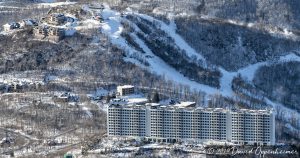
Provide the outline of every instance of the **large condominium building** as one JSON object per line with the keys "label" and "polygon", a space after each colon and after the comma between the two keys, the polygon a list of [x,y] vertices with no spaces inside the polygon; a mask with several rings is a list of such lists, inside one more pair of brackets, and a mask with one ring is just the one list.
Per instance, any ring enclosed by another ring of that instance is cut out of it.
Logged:
{"label": "large condominium building", "polygon": [[262,110],[249,110],[241,109],[243,110],[235,111],[231,111],[230,114],[230,119],[232,120],[228,121],[231,123],[230,127],[231,141],[234,142],[241,144],[252,144],[256,143],[263,144],[275,144],[275,116],[273,112],[272,111]]}
{"label": "large condominium building", "polygon": [[226,109],[216,108],[196,108],[192,103],[184,103],[175,105],[163,106],[156,104],[134,105],[111,105],[108,107],[107,124],[108,136],[127,136],[140,137],[152,141],[165,142],[188,141],[201,142],[211,140],[230,142],[237,144],[252,144],[271,145],[275,144],[275,118],[272,110],[248,110],[244,109],[235,111]]}

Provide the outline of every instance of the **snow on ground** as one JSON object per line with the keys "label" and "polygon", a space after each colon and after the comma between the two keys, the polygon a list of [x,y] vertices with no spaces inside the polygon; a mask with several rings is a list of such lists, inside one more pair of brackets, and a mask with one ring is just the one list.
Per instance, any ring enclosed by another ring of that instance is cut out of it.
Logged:
{"label": "snow on ground", "polygon": [[262,66],[267,65],[268,62],[262,62],[254,64],[253,64],[246,67],[242,68],[236,72],[239,73],[245,78],[250,81],[252,81],[253,80],[255,76],[255,72]]}
{"label": "snow on ground", "polygon": [[85,106],[84,107],[83,105],[82,110],[86,112],[86,113],[90,118],[93,117],[92,113],[91,113],[89,108]]}
{"label": "snow on ground", "polygon": [[143,18],[148,20],[149,21],[154,21],[160,25],[160,29],[167,33],[171,38],[173,38],[177,46],[181,49],[185,51],[187,55],[191,58],[195,58],[199,60],[201,60],[205,63],[206,60],[205,59],[201,54],[196,52],[181,36],[176,33],[176,31],[177,27],[173,18],[173,15],[169,14],[169,17],[171,21],[169,25],[159,20],[153,18],[153,17],[143,14],[141,14],[135,13],[129,10],[127,13],[128,14],[136,14]]}
{"label": "snow on ground", "polygon": [[[272,64],[272,60],[271,62],[265,61],[267,62],[261,62],[251,65],[248,66],[239,70],[238,69],[238,74],[239,73],[244,77],[245,77],[250,81],[252,81],[253,80],[255,76],[255,72],[262,66]],[[287,55],[285,55],[280,57],[278,61],[277,59],[277,62],[283,62],[296,61],[300,62],[300,57],[294,54],[295,53],[291,53]]]}
{"label": "snow on ground", "polygon": [[124,99],[126,102],[126,104],[134,104],[145,103],[149,100],[142,95],[140,94],[131,94],[133,95],[121,96],[117,97],[120,99]]}
{"label": "snow on ground", "polygon": [[101,102],[96,102],[94,103],[98,106],[99,110],[101,110],[107,112],[108,112],[108,108],[109,104]]}
{"label": "snow on ground", "polygon": [[[106,5],[105,8],[102,13],[102,17],[104,18],[104,24],[102,24],[102,32],[109,36],[113,44],[118,46],[124,50],[129,56],[137,52],[127,44],[125,39],[121,37],[121,34],[123,30],[123,28],[120,22],[121,22],[121,18],[120,13],[113,11]],[[125,58],[125,61],[131,62],[139,66],[144,67],[140,62],[132,58]]]}
{"label": "snow on ground", "polygon": [[50,97],[48,97],[44,96],[46,97],[41,97],[41,101],[44,103],[56,105],[53,100],[53,98],[49,96]]}
{"label": "snow on ground", "polygon": [[[223,69],[224,68],[219,68],[223,75],[221,79],[221,93],[226,96],[230,96],[229,97],[233,95],[231,88],[233,78],[239,74],[241,74],[241,76],[249,81],[251,81],[254,79],[256,71],[262,66],[268,65],[274,63],[271,61],[264,61],[266,62],[261,62],[247,66],[238,70],[237,72],[229,72]],[[276,61],[274,62],[280,62],[299,61],[300,63],[300,57],[294,54],[295,53],[290,53],[290,54],[282,56]]]}
{"label": "snow on ground", "polygon": [[109,91],[102,88],[98,88],[95,93],[96,96],[104,96],[108,95]]}
{"label": "snow on ground", "polygon": [[57,1],[55,0],[42,0],[42,2],[47,3],[53,3]]}
{"label": "snow on ground", "polygon": [[300,124],[300,114],[295,110],[289,108],[281,104],[282,103],[277,103],[266,98],[267,99],[265,99],[267,103],[273,106],[274,110],[275,110],[277,115],[281,116],[281,119],[287,122],[291,122],[293,118],[294,119],[297,120],[297,124],[299,128]]}
{"label": "snow on ground", "polygon": [[144,103],[148,102],[148,99],[146,98],[129,98],[128,100],[128,104],[132,104],[136,103],[136,104],[140,103]]}
{"label": "snow on ground", "polygon": [[187,102],[180,102],[173,105],[171,106],[176,107],[187,107],[195,104],[195,102],[185,101]]}
{"label": "snow on ground", "polygon": [[[54,7],[64,5],[72,5],[77,3],[75,2],[54,2],[54,0],[44,0],[47,1],[47,2],[36,4],[38,7]],[[51,1],[53,2],[50,2]]]}
{"label": "snow on ground", "polygon": [[223,21],[221,22],[228,23],[234,25],[251,28],[252,29],[262,29],[271,35],[275,37],[291,39],[295,40],[300,38],[292,32],[290,31],[286,28],[280,28],[280,29],[276,27],[265,25],[264,24],[263,28],[261,23],[247,23],[245,22],[232,19],[223,19],[217,18],[214,16],[201,16],[202,19],[208,20],[212,20],[216,19],[219,21]]}
{"label": "snow on ground", "polygon": [[[239,73],[244,77],[250,81],[252,81],[255,75],[255,73],[259,68],[260,67],[264,65],[267,65],[268,62],[261,62],[251,65],[250,65],[241,69],[236,72],[229,72],[222,68],[219,68],[222,74],[222,77],[220,81],[220,87],[221,85],[220,92],[221,94],[228,97],[232,97],[233,96],[232,85],[232,81],[235,76]],[[172,14],[170,17],[171,21],[169,25],[165,24],[165,23],[147,15],[141,14],[137,14],[141,17],[150,21],[154,21],[160,24],[161,26],[160,28],[164,31],[171,37],[173,38],[176,44],[180,49],[185,50],[185,51],[190,58],[196,58],[206,62],[206,59],[187,44],[183,38],[179,35],[176,32],[176,25],[172,17]],[[279,61],[279,62],[292,61],[300,61],[300,57],[294,54],[288,54],[290,55],[282,56]],[[126,14],[131,13],[136,14],[138,13],[133,13],[130,9],[128,13]]]}
{"label": "snow on ground", "polygon": [[[213,94],[220,93],[224,96],[231,97],[233,96],[232,85],[232,81],[235,76],[239,73],[245,78],[252,82],[255,75],[255,73],[261,66],[270,64],[270,62],[262,62],[258,63],[242,68],[236,72],[229,72],[223,69],[224,68],[219,68],[222,74],[222,77],[220,81],[220,89],[215,88],[192,81],[185,77],[154,54],[140,38],[135,34],[131,34],[134,38],[134,39],[146,53],[142,56],[148,61],[149,65],[148,68],[135,59],[131,58],[125,58],[125,60],[131,62],[149,70],[159,75],[165,76],[166,79],[171,80],[178,83],[190,86],[192,90],[204,91],[208,94]],[[112,10],[106,5],[103,11],[102,15],[104,19],[104,23],[102,26],[102,31],[110,37],[113,44],[117,45],[124,50],[130,55],[140,52],[138,52],[127,44],[125,39],[120,36],[123,30],[121,23],[122,18],[120,13],[116,12]],[[169,25],[161,21],[147,15],[132,12],[129,8],[125,14],[134,14],[139,16],[150,21],[154,21],[159,24],[160,28],[168,34],[175,42],[178,47],[186,52],[186,53],[191,59],[195,59],[202,60],[205,64],[206,62],[205,58],[188,45],[182,37],[176,33],[176,25],[172,19],[172,15],[170,15],[171,21]],[[88,19],[84,21],[80,21],[80,24],[72,24],[68,24],[70,29],[70,34],[72,34],[76,31],[74,29],[78,30],[90,28],[99,28],[102,24],[98,20]],[[288,54],[279,58],[278,62],[296,61],[300,61],[300,57],[292,53]],[[273,102],[269,100],[266,101],[276,109],[277,106],[279,106],[286,111],[287,119],[291,118],[288,115],[295,112],[295,111],[284,106]],[[56,2],[50,4],[48,0],[47,3],[43,3],[38,5],[47,5],[51,7],[59,5],[70,5],[76,3],[70,2]],[[132,102],[140,101],[140,99],[132,100]],[[152,58],[146,58],[145,56],[149,56]],[[135,29],[139,29],[136,26]]]}
{"label": "snow on ground", "polygon": [[84,30],[88,29],[99,28],[101,25],[99,21],[91,19],[87,19],[83,21],[82,22],[81,20],[79,25],[74,28],[77,30]]}
{"label": "snow on ground", "polygon": [[232,86],[232,82],[233,78],[237,75],[236,74],[235,72],[229,72],[222,68],[218,69],[221,71],[222,75],[222,76],[220,80],[220,90],[221,94],[225,96],[230,97],[233,95]]}
{"label": "snow on ground", "polygon": [[[239,73],[248,78],[253,79],[255,72],[263,63],[254,64],[249,66],[242,69],[237,72],[229,72],[222,68],[218,68],[222,73],[222,77],[220,81],[221,86],[220,90],[204,85],[191,81],[165,63],[160,58],[155,56],[151,51],[145,44],[145,43],[136,36],[135,35],[136,41],[147,54],[152,54],[150,55],[155,57],[147,61],[156,60],[150,63],[154,70],[156,70],[155,72],[161,75],[165,75],[165,76],[170,78],[178,82],[186,85],[190,85],[191,87],[201,91],[205,91],[207,94],[211,94],[220,93],[225,96],[230,97],[234,94],[231,88],[231,83],[234,77]],[[173,38],[176,44],[180,49],[184,50],[191,59],[195,58],[204,62],[205,65],[206,59],[187,44],[185,40],[181,36],[176,33],[176,24],[172,19],[172,15],[170,15],[171,23],[168,25],[163,22],[152,17],[147,15],[135,13],[128,9],[128,13],[127,11],[126,14],[135,14],[141,17],[150,21],[154,21],[159,24],[161,29],[165,32],[172,38]],[[165,71],[159,67],[166,68]],[[137,27],[134,28],[137,29]]]}
{"label": "snow on ground", "polygon": [[121,20],[120,14],[113,11],[108,8],[107,8],[103,10],[103,14],[102,15],[104,19],[105,23],[102,27],[103,31],[110,36],[113,43],[120,46],[125,48],[130,49],[128,45],[127,45],[125,40],[120,36],[123,30],[123,28],[120,22]]}
{"label": "snow on ground", "polygon": [[[197,82],[192,81],[185,77],[158,57],[153,54],[151,50],[147,47],[145,43],[136,36],[135,37],[136,41],[146,53],[146,55],[150,55],[154,58],[149,58],[148,61],[150,65],[148,69],[152,72],[154,72],[157,74],[164,76],[169,80],[172,80],[178,83],[185,84],[183,85],[188,85],[192,88],[190,89],[195,89],[199,91],[204,91],[209,94],[214,94],[218,92],[218,90],[209,86],[197,83]],[[105,23],[104,23],[102,28],[104,33],[108,35],[111,39],[112,43],[118,45],[119,47],[124,49],[127,53],[131,54],[138,53],[126,43],[125,39],[120,36],[122,32],[123,28],[120,22],[121,20],[120,14],[115,12],[108,8],[104,8],[102,17],[103,16]],[[132,62],[137,63],[139,62],[131,60],[127,60],[130,61],[134,61]]]}
{"label": "snow on ground", "polygon": [[[235,76],[239,73],[244,77],[250,81],[252,81],[255,75],[255,73],[259,68],[260,67],[264,65],[267,65],[268,62],[261,62],[251,65],[250,65],[241,69],[236,72],[229,72],[222,68],[219,68],[222,74],[222,77],[220,81],[220,86],[221,86],[220,90],[217,90],[213,88],[213,93],[219,92],[223,95],[228,97],[232,97],[233,96],[232,85],[232,81]],[[162,30],[166,32],[169,36],[173,38],[176,44],[180,49],[185,50],[185,51],[190,58],[196,58],[206,62],[206,59],[189,46],[181,36],[176,33],[176,26],[171,14],[171,21],[170,25],[165,24],[165,23],[147,15],[142,14],[138,14],[139,16],[150,21],[154,21],[160,24]],[[294,54],[288,54],[290,55],[282,56],[279,61],[281,62],[290,61],[300,61],[300,57]],[[141,42],[143,41],[137,41],[138,44],[144,48],[146,47],[144,43]],[[129,10],[128,14],[133,13],[131,14],[136,14]],[[149,52],[151,50],[149,49],[144,50],[145,52]],[[188,82],[184,82],[185,85]],[[203,90],[206,92],[208,91]],[[190,86],[193,87],[193,85]]]}
{"label": "snow on ground", "polygon": [[[213,94],[220,93],[225,96],[232,97],[233,93],[231,87],[231,83],[233,78],[239,73],[244,77],[251,81],[254,77],[256,71],[259,67],[268,63],[269,62],[263,62],[250,65],[241,69],[236,72],[229,72],[221,68],[219,68],[223,75],[221,79],[221,86],[220,90],[215,88],[192,81],[185,77],[167,64],[162,60],[158,57],[154,55],[152,51],[147,47],[145,43],[134,34],[131,35],[135,38],[135,40],[146,53],[146,55],[150,55],[152,58],[147,59],[150,65],[148,68],[149,70],[158,74],[164,76],[168,79],[185,85],[189,85],[193,89],[194,89],[206,92],[208,94]],[[110,36],[113,43],[118,45],[123,48],[128,52],[133,53],[137,52],[134,49],[127,45],[126,41],[120,36],[123,29],[122,25],[120,23],[121,19],[120,14],[113,11],[106,7],[103,12],[103,16],[105,20],[105,25],[103,26],[104,32]],[[150,21],[154,21],[159,24],[161,29],[166,32],[169,36],[173,38],[175,42],[179,47],[181,49],[186,51],[187,55],[191,58],[195,58],[200,59],[205,62],[205,58],[198,53],[186,43],[182,37],[176,33],[176,24],[171,20],[170,26],[161,21],[147,15],[137,13],[133,12],[128,8],[126,14],[134,14],[139,16]],[[279,61],[288,60],[293,60],[300,61],[299,57],[293,54],[291,55],[283,56]],[[138,63],[134,59],[126,59],[131,62]],[[136,29],[138,27],[133,27]]]}
{"label": "snow on ground", "polygon": [[153,54],[153,53],[146,45],[143,41],[136,36],[135,37],[136,41],[146,53],[145,55],[149,55],[153,57],[151,58],[149,58],[148,61],[150,65],[149,68],[152,72],[156,72],[155,73],[166,77],[166,79],[176,81],[174,82],[180,83],[186,85],[188,85],[192,88],[190,89],[195,89],[199,91],[204,91],[208,94],[214,94],[218,92],[218,90],[209,86],[202,84],[200,84],[194,81],[192,81],[185,77],[173,68],[167,64],[161,59]]}
{"label": "snow on ground", "polygon": [[282,62],[297,61],[299,61],[300,63],[300,56],[297,55],[293,53],[289,54],[285,56],[281,56],[279,61]]}
{"label": "snow on ground", "polygon": [[291,131],[292,133],[296,133],[300,130],[295,129],[292,125],[291,127],[291,124],[287,123],[286,125],[285,123],[285,127],[289,129],[289,131]]}
{"label": "snow on ground", "polygon": [[[262,62],[247,66],[247,67],[242,68],[236,72],[228,72],[223,69],[220,68],[221,72],[222,72],[223,76],[221,79],[221,93],[226,96],[230,96],[229,97],[233,95],[233,92],[231,88],[232,84],[232,79],[239,73],[240,73],[242,77],[246,78],[247,80],[251,81],[253,80],[255,76],[255,72],[262,66],[272,64],[272,62],[266,61],[267,62]],[[291,121],[292,117],[295,117],[298,121],[298,126],[300,126],[300,117],[299,113],[295,110],[289,108],[279,103],[274,102],[266,98],[267,99],[265,99],[268,104],[272,105],[275,110],[280,109],[280,111],[276,111],[277,113],[280,112],[282,113],[282,119],[289,122]],[[275,62],[277,62],[281,63],[282,62],[296,61],[300,62],[300,57],[292,53],[290,53],[290,54],[282,56]]]}

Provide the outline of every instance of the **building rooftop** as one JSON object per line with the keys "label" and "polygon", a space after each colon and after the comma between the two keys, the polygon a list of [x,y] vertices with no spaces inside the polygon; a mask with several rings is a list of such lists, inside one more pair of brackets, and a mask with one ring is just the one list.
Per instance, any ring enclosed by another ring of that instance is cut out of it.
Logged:
{"label": "building rooftop", "polygon": [[121,86],[118,86],[118,88],[134,88],[134,86],[130,85],[125,85]]}
{"label": "building rooftop", "polygon": [[144,109],[148,107],[148,108],[160,110],[166,110],[175,111],[179,110],[179,111],[183,110],[189,112],[196,111],[200,111],[209,113],[218,112],[225,113],[229,111],[234,112],[232,113],[237,113],[242,114],[240,113],[257,114],[270,114],[274,111],[271,109],[260,110],[242,109],[234,109],[216,108],[212,108],[196,107],[196,106],[195,102],[184,102],[178,103],[174,105],[162,105],[158,103],[144,103],[146,104],[132,103],[128,102],[128,100],[124,99],[116,99],[114,100],[120,103],[118,104],[112,104],[108,107],[120,108],[139,109]]}
{"label": "building rooftop", "polygon": [[270,114],[274,112],[273,109],[267,109],[261,110],[263,109],[258,110],[248,109],[234,109],[236,110],[232,110],[232,112],[244,113],[249,114]]}
{"label": "building rooftop", "polygon": [[174,105],[169,105],[172,106],[180,108],[194,107],[195,107],[196,103],[194,102],[181,102],[179,103],[178,103]]}

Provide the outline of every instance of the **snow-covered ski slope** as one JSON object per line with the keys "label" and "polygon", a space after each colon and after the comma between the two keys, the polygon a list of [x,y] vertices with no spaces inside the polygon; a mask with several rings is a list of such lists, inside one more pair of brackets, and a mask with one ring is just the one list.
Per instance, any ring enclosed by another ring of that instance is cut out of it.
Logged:
{"label": "snow-covered ski slope", "polygon": [[[144,56],[151,56],[151,58],[147,58],[148,63],[151,65],[147,67],[148,70],[157,74],[165,76],[169,80],[175,81],[175,82],[190,86],[192,90],[193,89],[206,92],[208,94],[213,94],[218,93],[218,89],[212,87],[192,81],[185,77],[158,57],[154,55],[152,51],[148,48],[144,42],[135,35],[134,34],[135,40],[145,52]],[[105,23],[102,27],[103,28],[103,32],[107,34],[111,39],[112,43],[117,45],[125,50],[128,54],[132,54],[137,53],[137,50],[128,45],[125,39],[121,35],[123,28],[121,24],[121,17],[120,13],[117,13],[107,8],[103,10],[103,16]],[[184,41],[179,35],[175,34],[175,30],[169,32],[178,38],[177,42]],[[141,65],[139,61],[127,60],[136,63],[134,64]],[[192,50],[187,44],[185,46]],[[196,55],[196,52],[193,52],[193,55]],[[165,29],[167,30],[167,26],[165,25]],[[135,29],[139,29],[136,26]],[[202,57],[199,55],[200,59]],[[145,66],[142,67],[146,68]]]}
{"label": "snow-covered ski slope", "polygon": [[[142,49],[146,52],[145,56],[149,55],[154,58],[147,58],[147,60],[150,64],[149,70],[158,74],[164,75],[168,79],[170,79],[183,84],[188,85],[192,88],[198,89],[198,87],[205,89],[200,89],[208,94],[214,94],[218,92],[225,96],[232,97],[231,82],[234,76],[235,76],[239,73],[244,77],[251,81],[254,77],[256,70],[261,66],[266,65],[270,62],[262,62],[247,66],[235,72],[229,72],[219,66],[219,69],[222,73],[221,84],[221,88],[219,89],[211,87],[201,84],[195,82],[191,82],[187,77],[185,77],[171,67],[158,57],[154,55],[141,38],[140,40],[135,34],[131,34],[135,38],[135,42],[137,42]],[[111,38],[112,43],[117,45],[126,50],[130,54],[138,52],[128,44],[125,39],[121,35],[123,28],[121,24],[122,19],[121,14],[110,9],[107,5],[103,12],[103,15],[105,23],[102,27],[104,32]],[[201,54],[196,52],[181,36],[176,33],[176,25],[173,20],[169,25],[148,15],[137,13],[130,10],[124,13],[137,15],[141,17],[150,21],[154,21],[160,25],[160,29],[164,31],[172,38],[173,38],[176,44],[180,49],[184,50],[191,59],[194,58],[202,60],[205,64],[206,62],[205,58]],[[279,62],[294,61],[300,61],[300,57],[292,53],[285,56],[282,56],[279,60]],[[137,26],[133,28],[138,29]],[[136,64],[140,62],[135,61]]]}

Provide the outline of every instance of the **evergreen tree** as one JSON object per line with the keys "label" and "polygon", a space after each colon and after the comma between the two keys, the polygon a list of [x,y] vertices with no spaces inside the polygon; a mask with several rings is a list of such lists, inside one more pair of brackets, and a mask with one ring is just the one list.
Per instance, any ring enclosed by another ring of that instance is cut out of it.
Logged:
{"label": "evergreen tree", "polygon": [[158,103],[160,100],[158,92],[155,92],[152,97],[151,102],[154,103]]}

